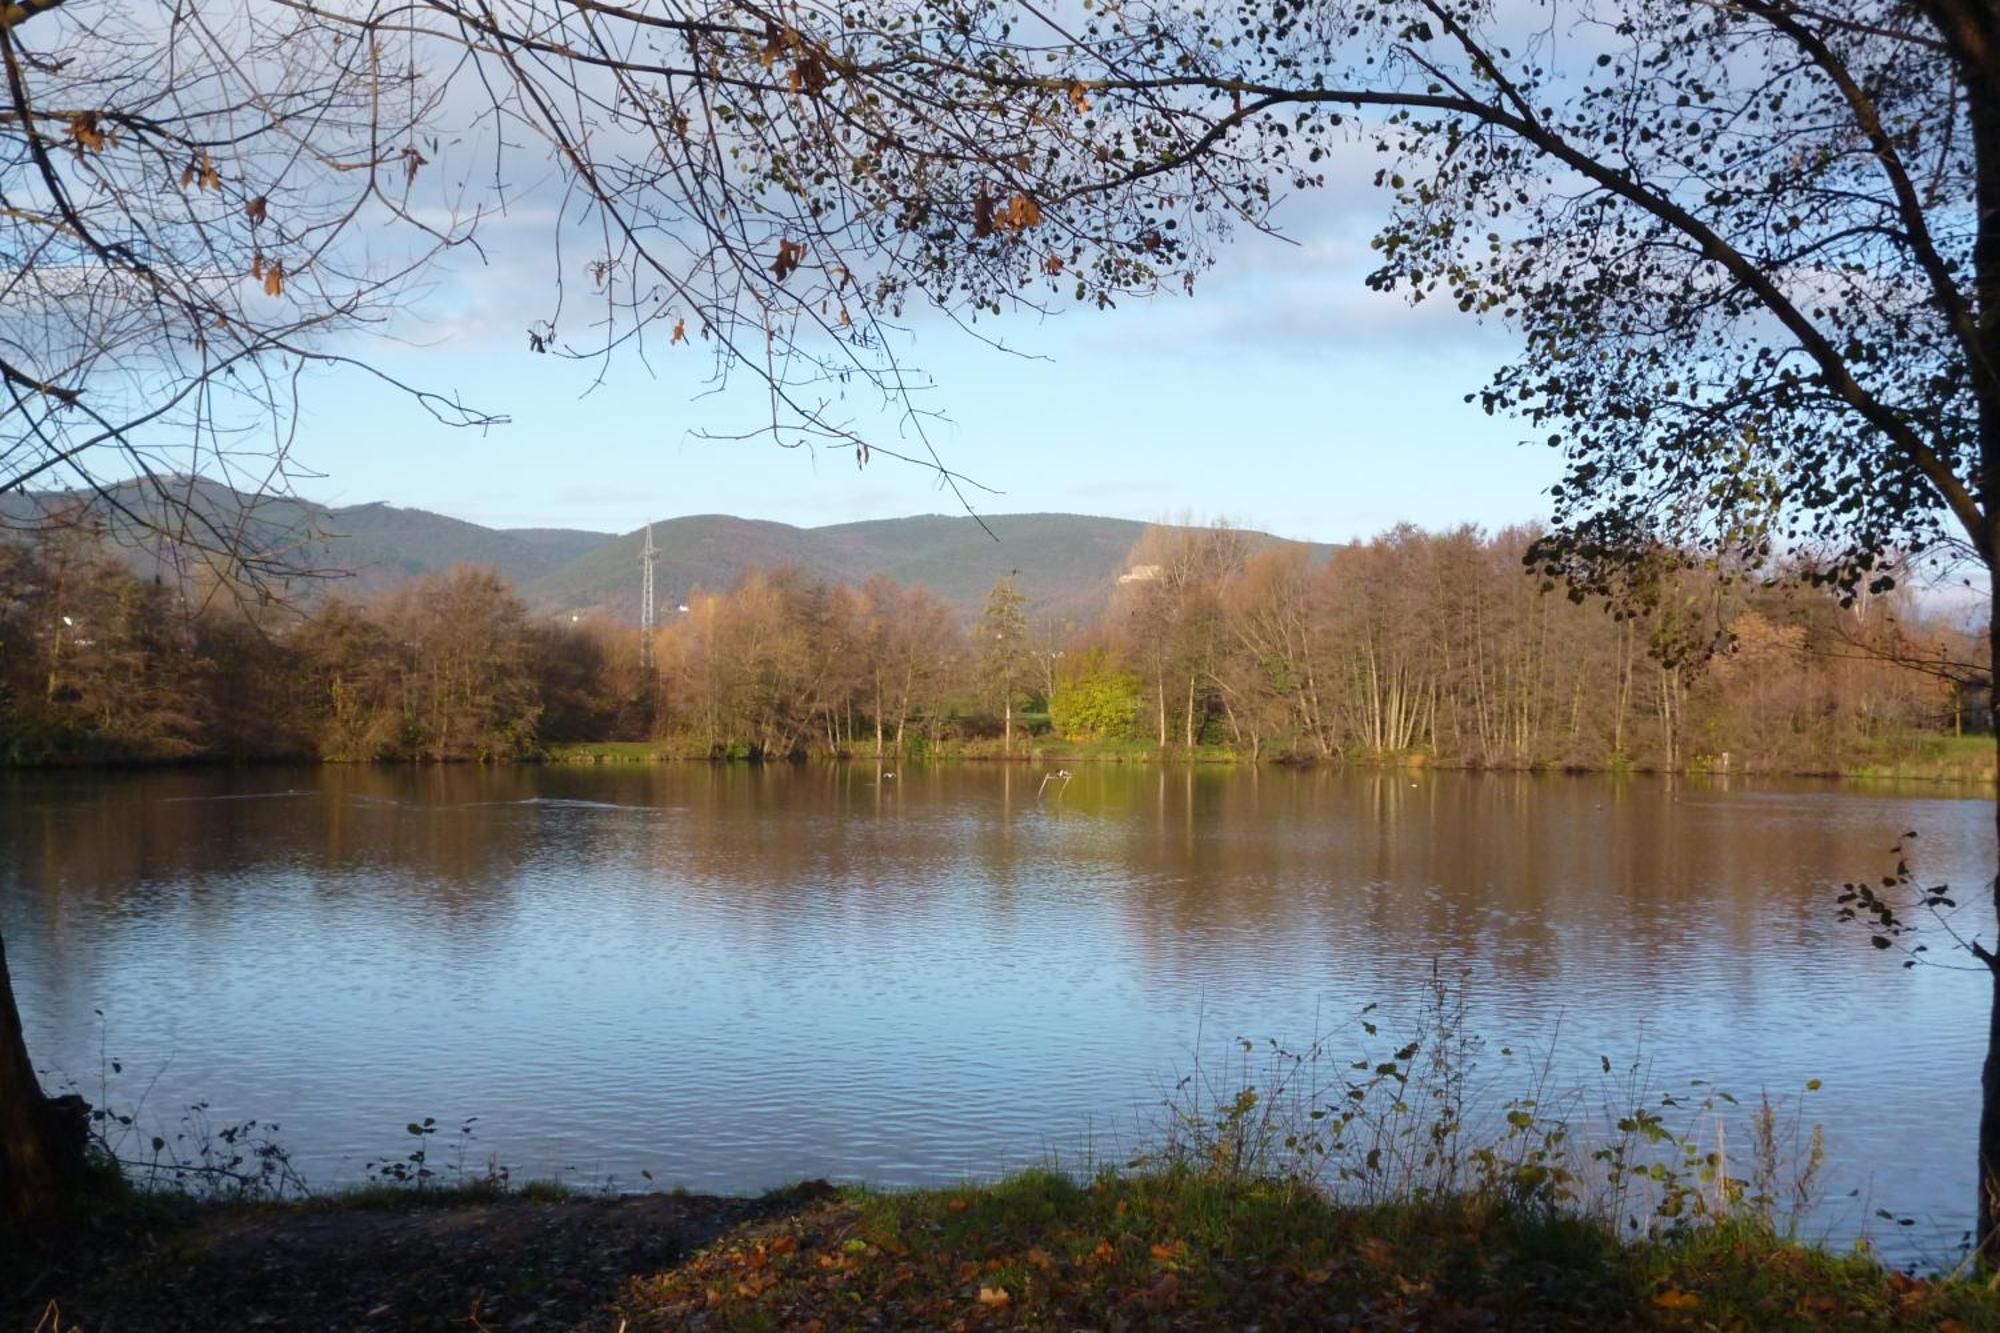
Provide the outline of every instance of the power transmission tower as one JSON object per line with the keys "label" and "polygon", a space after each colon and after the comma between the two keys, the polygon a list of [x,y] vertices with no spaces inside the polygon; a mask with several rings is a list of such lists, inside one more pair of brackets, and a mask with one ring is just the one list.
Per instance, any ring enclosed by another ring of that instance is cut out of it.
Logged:
{"label": "power transmission tower", "polygon": [[658,553],[654,543],[652,525],[648,523],[641,558],[643,572],[641,606],[641,668],[650,674],[653,658],[653,637],[655,626],[655,565]]}

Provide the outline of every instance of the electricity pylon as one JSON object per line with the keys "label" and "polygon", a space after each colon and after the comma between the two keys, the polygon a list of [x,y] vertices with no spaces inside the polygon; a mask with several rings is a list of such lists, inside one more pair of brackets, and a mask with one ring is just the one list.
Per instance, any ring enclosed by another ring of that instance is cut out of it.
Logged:
{"label": "electricity pylon", "polygon": [[655,565],[658,553],[654,543],[652,525],[648,524],[643,548],[640,557],[643,571],[640,620],[641,626],[641,668],[650,674],[653,662],[653,640],[655,625]]}

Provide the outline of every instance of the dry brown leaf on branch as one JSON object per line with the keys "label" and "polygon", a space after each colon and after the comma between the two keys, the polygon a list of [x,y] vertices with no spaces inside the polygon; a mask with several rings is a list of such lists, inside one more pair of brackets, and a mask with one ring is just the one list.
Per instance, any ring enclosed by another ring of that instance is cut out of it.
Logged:
{"label": "dry brown leaf on branch", "polygon": [[1092,106],[1085,85],[1080,82],[1071,82],[1068,91],[1069,100],[1076,113],[1080,115],[1087,114]]}
{"label": "dry brown leaf on branch", "polygon": [[764,68],[771,68],[779,57],[796,39],[796,34],[772,22],[767,21],[764,46],[760,52],[760,62]]}
{"label": "dry brown leaf on branch", "polygon": [[823,92],[829,81],[826,65],[815,55],[808,54],[789,71],[789,81],[793,92],[816,96]]}
{"label": "dry brown leaf on branch", "polygon": [[104,130],[96,111],[84,111],[71,118],[68,125],[68,133],[79,155],[86,150],[95,153],[102,153],[111,139],[110,134]]}
{"label": "dry brown leaf on branch", "polygon": [[1017,193],[1010,199],[1006,214],[1006,224],[1014,230],[1020,230],[1039,225],[1043,219],[1040,207],[1032,198],[1024,193]]}
{"label": "dry brown leaf on branch", "polygon": [[274,260],[264,268],[263,284],[266,294],[273,297],[282,296],[284,288],[285,274],[282,262]]}
{"label": "dry brown leaf on branch", "polygon": [[250,225],[254,228],[266,219],[268,205],[266,196],[260,195],[247,201],[245,205],[245,213]]}
{"label": "dry brown leaf on branch", "polygon": [[780,242],[776,256],[770,270],[777,281],[782,283],[798,268],[806,253],[804,244],[786,240]]}
{"label": "dry brown leaf on branch", "polygon": [[686,331],[684,319],[677,319],[671,334],[670,345],[678,344],[686,340]]}

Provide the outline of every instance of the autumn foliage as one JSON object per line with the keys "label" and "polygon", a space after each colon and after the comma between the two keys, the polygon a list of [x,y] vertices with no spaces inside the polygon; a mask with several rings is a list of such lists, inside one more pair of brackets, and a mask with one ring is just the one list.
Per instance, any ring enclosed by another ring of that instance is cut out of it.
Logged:
{"label": "autumn foliage", "polygon": [[1685,566],[1661,572],[1646,604],[1619,618],[1597,600],[1545,595],[1519,566],[1530,532],[1428,534],[1406,527],[1315,560],[1301,547],[1252,544],[1230,528],[1153,528],[1136,547],[1102,617],[1082,627],[1035,614],[1032,590],[1003,581],[984,614],[968,624],[934,593],[877,576],[858,588],[830,583],[796,567],[753,572],[727,591],[696,590],[661,630],[646,675],[636,629],[602,616],[536,613],[494,572],[470,566],[424,577],[366,601],[329,589],[308,609],[247,604],[224,586],[171,587],[136,576],[82,533],[57,530],[0,552],[0,755],[12,762],[219,757],[528,759],[561,742],[653,740],[663,752],[693,757],[891,756],[1073,752],[1442,763],[1469,766],[1834,771],[1911,761],[1983,722],[1984,662],[1979,638],[1898,593],[1842,606],[1832,594]]}

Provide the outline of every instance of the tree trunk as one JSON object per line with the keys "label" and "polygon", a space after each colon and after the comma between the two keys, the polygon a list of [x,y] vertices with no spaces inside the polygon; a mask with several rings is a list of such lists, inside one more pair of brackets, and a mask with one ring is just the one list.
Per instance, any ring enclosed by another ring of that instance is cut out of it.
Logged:
{"label": "tree trunk", "polygon": [[[1989,591],[2000,593],[2000,394],[2000,11],[1988,0],[1927,0],[1918,6],[1936,28],[1951,57],[1958,82],[1965,92],[1973,141],[1975,214],[1978,223],[1972,251],[1974,347],[1966,362],[1978,408],[1979,465],[1976,475],[1976,520],[1960,513],[1960,522],[1989,569]],[[1994,989],[1988,1027],[1988,1045],[1982,1072],[1982,1102],[1978,1144],[1978,1189],[1975,1251],[1984,1267],[2000,1262],[2000,959],[1975,944],[1975,951],[1992,974]],[[1989,678],[1996,756],[2000,758],[2000,615],[1989,621]],[[2000,874],[1995,874],[1995,912],[2000,915]],[[1996,803],[1996,831],[2000,831],[2000,803]]]}
{"label": "tree trunk", "polygon": [[1979,1193],[1976,1227],[1983,1267],[1992,1268],[2000,1257],[2000,965],[1990,960],[1987,964],[1993,987],[1988,1026],[1988,1042],[1981,1075],[1981,1111],[1978,1135]]}
{"label": "tree trunk", "polygon": [[898,759],[902,758],[904,746],[904,737],[914,680],[914,665],[907,667],[899,701],[898,715],[894,735],[894,751]]}
{"label": "tree trunk", "polygon": [[48,1098],[43,1093],[30,1062],[6,964],[4,940],[0,938],[0,1217],[15,1219],[48,1217],[60,1207],[81,1174],[87,1140],[87,1106],[79,1096]]}
{"label": "tree trunk", "polygon": [[[1981,1112],[1978,1133],[1978,1184],[1976,1246],[1983,1266],[1992,1267],[2000,1258],[2000,961],[1990,953],[1982,953],[1994,988],[1989,1006],[1988,1041],[1981,1074]],[[1995,615],[1989,625],[1989,652],[1993,657],[1989,675],[1989,707],[1993,722],[1996,762],[2000,762],[2000,615]],[[1990,590],[2000,596],[2000,567],[1989,559]],[[1996,918],[2000,918],[2000,873],[1994,879]],[[1995,804],[1996,834],[2000,834],[2000,801]],[[1991,604],[2000,609],[2000,600]]]}

